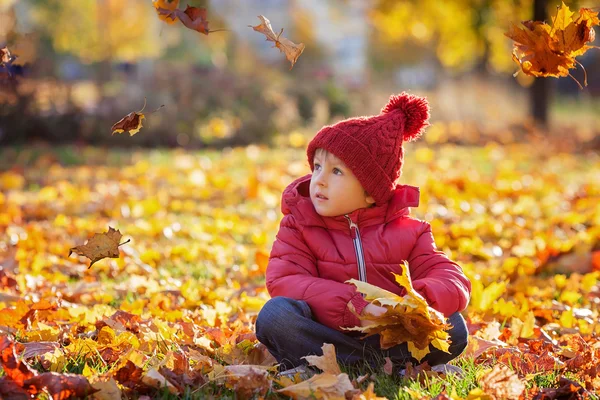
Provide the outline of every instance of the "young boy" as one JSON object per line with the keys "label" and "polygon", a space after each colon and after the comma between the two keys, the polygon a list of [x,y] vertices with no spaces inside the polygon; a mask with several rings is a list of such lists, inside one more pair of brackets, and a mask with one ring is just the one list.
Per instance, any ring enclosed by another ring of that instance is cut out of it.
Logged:
{"label": "young boy", "polygon": [[[419,205],[419,188],[395,183],[401,174],[404,154],[403,142],[418,138],[428,124],[429,108],[426,99],[403,93],[392,97],[379,115],[349,119],[322,128],[308,145],[307,154],[312,173],[294,181],[283,192],[281,209],[284,215],[271,252],[266,274],[266,286],[272,298],[264,306],[256,319],[256,335],[279,362],[281,371],[305,365],[304,355],[322,354],[322,343],[333,343],[339,361],[349,364],[364,360],[374,365],[388,355],[398,368],[408,361],[418,364],[411,356],[405,342],[385,351],[380,348],[378,334],[361,340],[361,335],[342,328],[369,325],[368,316],[384,314],[385,308],[370,303],[346,280],[359,279],[400,295],[403,289],[395,282],[392,272],[401,273],[400,262],[408,261],[413,286],[428,302],[430,306],[443,313],[452,327],[449,331],[451,341],[450,354],[434,349],[423,359],[432,366],[446,363],[459,355],[466,347],[468,334],[464,320],[459,312],[465,309],[469,300],[471,285],[459,266],[436,248],[429,223],[409,217],[409,208]],[[351,309],[367,319],[356,318]]]}

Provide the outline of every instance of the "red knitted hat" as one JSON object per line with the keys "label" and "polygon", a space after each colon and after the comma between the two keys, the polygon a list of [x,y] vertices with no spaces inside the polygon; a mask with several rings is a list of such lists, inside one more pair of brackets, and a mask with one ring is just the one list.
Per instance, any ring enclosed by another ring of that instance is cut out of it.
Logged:
{"label": "red knitted hat", "polygon": [[429,108],[427,99],[402,92],[400,95],[392,95],[387,104],[381,111],[379,115],[346,119],[335,124],[323,127],[308,145],[307,154],[311,170],[314,170],[314,156],[317,149],[321,148],[333,154],[344,162],[351,170],[367,192],[375,201],[377,205],[387,202],[391,197],[397,181],[401,174],[404,154],[403,142],[414,140],[421,136],[424,130],[428,126]]}

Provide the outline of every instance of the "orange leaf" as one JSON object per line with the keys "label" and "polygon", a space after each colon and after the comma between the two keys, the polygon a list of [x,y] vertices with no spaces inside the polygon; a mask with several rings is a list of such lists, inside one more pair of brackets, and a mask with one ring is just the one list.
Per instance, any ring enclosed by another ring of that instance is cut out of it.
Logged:
{"label": "orange leaf", "polygon": [[[586,8],[580,9],[578,18],[573,21],[573,14],[563,2],[556,15],[551,26],[539,21],[527,21],[521,22],[525,28],[518,28],[513,24],[505,35],[515,41],[513,49],[513,60],[520,65],[521,69],[525,74],[538,77],[551,77],[570,76],[582,87],[567,70],[574,68],[576,62],[575,57],[582,55],[589,49],[594,47],[585,44],[594,40],[594,33],[593,26],[600,24],[598,13]],[[587,75],[584,79],[584,85],[587,85]]]}
{"label": "orange leaf", "polygon": [[496,364],[490,372],[482,376],[479,380],[480,386],[486,394],[492,395],[492,398],[499,399],[518,399],[525,389],[525,384],[514,372],[504,365]]}
{"label": "orange leaf", "polygon": [[207,17],[207,10],[204,8],[198,8],[187,5],[187,6],[184,12],[191,20],[193,24],[190,26],[186,25],[189,29],[195,30],[208,36],[209,31]]}
{"label": "orange leaf", "polygon": [[304,43],[296,44],[286,38],[281,36],[283,32],[283,27],[279,33],[280,34],[275,34],[271,26],[270,21],[265,17],[259,14],[258,18],[261,20],[261,24],[254,26],[249,25],[254,30],[265,35],[267,41],[271,41],[275,43],[275,46],[285,53],[286,58],[290,61],[291,65],[290,69],[292,69],[298,58],[302,53],[305,47]]}
{"label": "orange leaf", "polygon": [[73,398],[84,398],[100,390],[92,387],[85,376],[65,373],[61,374],[54,372],[46,372],[28,379],[24,383],[25,386],[30,388],[35,387],[38,393],[45,389],[51,396],[53,400],[59,400]]}
{"label": "orange leaf", "polygon": [[4,375],[21,387],[23,386],[24,381],[35,376],[35,371],[31,370],[28,365],[21,361],[18,361],[18,357],[16,355],[15,343],[9,340],[6,335],[0,336],[0,364],[4,371]]}
{"label": "orange leaf", "polygon": [[119,251],[118,247],[123,244],[129,242],[129,240],[123,243],[118,243],[122,236],[119,230],[116,230],[109,226],[109,231],[101,234],[96,234],[84,245],[77,246],[70,249],[69,256],[74,252],[77,254],[87,257],[91,260],[90,267],[96,262],[104,258],[110,257],[111,258],[119,258]]}
{"label": "orange leaf", "polygon": [[157,12],[159,19],[169,24],[173,24],[177,22],[177,17],[170,13],[166,14],[167,13],[161,13],[160,9],[171,12],[178,8],[179,0],[153,0],[153,5]]}

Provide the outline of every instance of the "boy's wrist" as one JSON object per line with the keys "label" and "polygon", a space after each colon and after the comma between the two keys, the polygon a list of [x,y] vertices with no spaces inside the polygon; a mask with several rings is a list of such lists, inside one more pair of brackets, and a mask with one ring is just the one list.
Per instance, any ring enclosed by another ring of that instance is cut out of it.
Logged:
{"label": "boy's wrist", "polygon": [[361,315],[365,307],[370,303],[364,299],[360,293],[356,293],[350,300],[348,303],[348,308],[353,309],[357,313],[355,314]]}

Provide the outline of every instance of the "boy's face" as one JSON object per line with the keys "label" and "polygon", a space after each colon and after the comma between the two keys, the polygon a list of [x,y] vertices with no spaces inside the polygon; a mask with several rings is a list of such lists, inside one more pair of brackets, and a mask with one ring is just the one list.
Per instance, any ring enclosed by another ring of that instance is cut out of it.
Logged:
{"label": "boy's face", "polygon": [[317,149],[314,159],[314,170],[311,178],[310,187],[310,198],[318,214],[322,216],[338,216],[347,214],[357,209],[368,207],[375,202],[373,198],[367,195],[360,183],[348,167],[336,156],[321,149]]}

